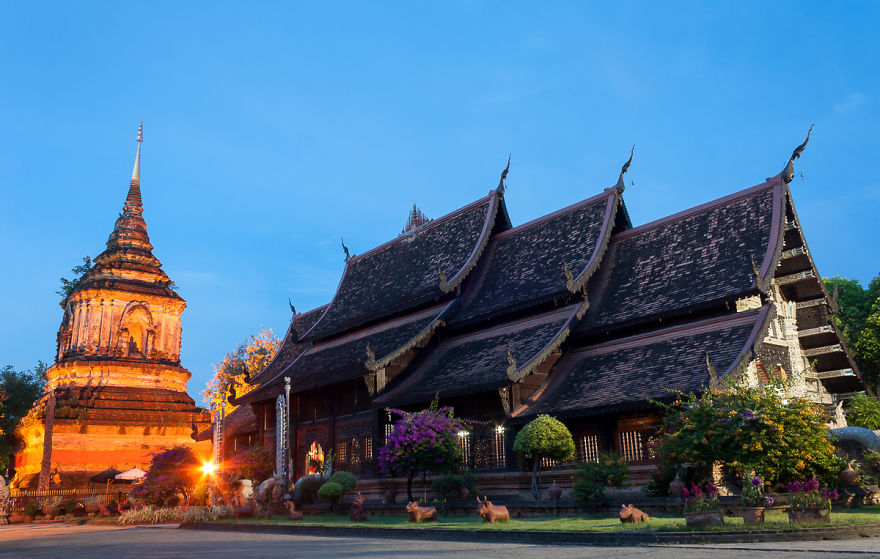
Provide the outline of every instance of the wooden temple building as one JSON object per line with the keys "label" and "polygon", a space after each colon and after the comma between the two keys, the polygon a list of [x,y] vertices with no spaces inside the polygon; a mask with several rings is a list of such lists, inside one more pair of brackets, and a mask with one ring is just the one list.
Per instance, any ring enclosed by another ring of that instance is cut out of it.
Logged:
{"label": "wooden temple building", "polygon": [[402,235],[358,256],[345,251],[345,267],[334,297],[327,305],[294,316],[277,356],[252,382],[259,387],[233,401],[253,415],[247,423],[246,441],[291,450],[287,463],[293,480],[307,472],[317,450],[334,452],[334,466],[367,478],[377,476],[376,456],[394,420],[388,408],[418,410],[438,395],[442,405],[454,405],[457,416],[483,421],[482,426],[460,434],[466,468],[504,472],[523,469],[522,459],[510,450],[517,428],[542,412],[562,418],[574,435],[579,461],[595,460],[599,451],[617,451],[634,466],[653,464],[651,440],[660,415],[648,399],[671,399],[670,389],[698,391],[735,374],[756,385],[780,376],[791,380],[791,393],[826,405],[830,413],[836,404],[865,388],[831,318],[836,310],[835,297],[827,292],[808,249],[789,186],[805,142],[795,150],[783,171],[755,186],[650,223],[633,227],[624,202],[624,166],[616,184],[581,202],[515,227],[509,219],[505,199],[506,168],[497,189],[449,214],[430,221],[415,208]]}
{"label": "wooden temple building", "polygon": [[[194,404],[185,387],[192,374],[180,365],[181,315],[186,305],[154,255],[143,216],[140,182],[141,127],[138,134],[138,147],[127,197],[104,250],[61,303],[64,313],[57,336],[57,352],[54,365],[47,370],[46,390],[16,432],[23,445],[14,460],[16,486],[48,488],[51,478],[63,487],[86,485],[90,476],[111,468],[122,471],[137,467],[147,470],[153,453],[180,445],[196,445],[192,435],[210,423],[208,415]],[[202,443],[204,455],[210,455],[210,444]]]}

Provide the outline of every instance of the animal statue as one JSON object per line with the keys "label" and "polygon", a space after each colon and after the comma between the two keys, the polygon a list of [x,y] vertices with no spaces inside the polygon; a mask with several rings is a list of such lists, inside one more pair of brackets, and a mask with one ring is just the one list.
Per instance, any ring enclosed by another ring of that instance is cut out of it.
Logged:
{"label": "animal statue", "polygon": [[273,477],[267,479],[259,484],[256,496],[256,511],[258,515],[263,516],[267,518],[271,516],[271,512],[275,505],[280,505],[282,492],[284,481],[283,476],[277,475],[273,475]]}
{"label": "animal statue", "polygon": [[437,513],[436,508],[432,506],[428,507],[420,507],[417,502],[409,502],[406,507],[406,510],[409,514],[410,522],[416,522],[433,520],[437,520]]}
{"label": "animal statue", "polygon": [[293,520],[300,520],[304,517],[303,512],[295,510],[295,502],[287,496],[282,502],[283,506],[287,512],[288,519]]}
{"label": "animal statue", "polygon": [[478,511],[483,520],[493,524],[497,521],[506,522],[510,520],[510,516],[508,510],[505,506],[497,506],[493,504],[484,496],[483,501],[480,501],[479,497],[476,498],[478,505]]}
{"label": "animal statue", "polygon": [[98,512],[99,516],[103,517],[107,517],[111,516],[111,512],[102,500],[97,503]]}
{"label": "animal statue", "polygon": [[226,499],[229,504],[234,507],[252,506],[254,498],[253,481],[248,479],[239,479],[231,484],[232,494],[228,499]]}
{"label": "animal statue", "polygon": [[621,523],[641,523],[650,521],[649,515],[637,508],[634,508],[632,504],[627,505],[621,505],[621,508],[619,512],[619,516]]}
{"label": "animal statue", "polygon": [[350,511],[350,519],[353,521],[367,521],[367,512],[364,508],[365,498],[359,491],[356,497],[353,501]]}

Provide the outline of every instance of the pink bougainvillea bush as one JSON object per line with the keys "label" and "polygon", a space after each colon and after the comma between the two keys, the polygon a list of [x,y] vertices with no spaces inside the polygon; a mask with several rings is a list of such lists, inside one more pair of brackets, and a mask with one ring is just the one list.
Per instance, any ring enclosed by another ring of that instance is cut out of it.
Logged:
{"label": "pink bougainvillea bush", "polygon": [[163,452],[154,454],[148,471],[143,481],[134,486],[129,494],[132,498],[141,500],[150,504],[163,505],[167,499],[183,494],[184,498],[188,498],[201,477],[200,462],[192,449],[180,445]]}
{"label": "pink bougainvillea bush", "polygon": [[454,417],[454,410],[450,407],[438,407],[435,399],[430,408],[412,413],[399,410],[390,410],[396,415],[402,418],[394,424],[392,433],[388,435],[386,444],[378,452],[378,465],[384,477],[407,476],[408,499],[412,502],[412,478],[418,474],[455,472],[459,467],[462,459],[462,452],[458,434],[468,430],[469,422]]}

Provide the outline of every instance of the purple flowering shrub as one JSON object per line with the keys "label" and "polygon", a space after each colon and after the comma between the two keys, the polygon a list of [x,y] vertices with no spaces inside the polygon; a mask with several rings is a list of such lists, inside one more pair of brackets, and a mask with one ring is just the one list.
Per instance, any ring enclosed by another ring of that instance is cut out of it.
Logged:
{"label": "purple flowering shrub", "polygon": [[154,453],[149,470],[143,480],[132,488],[129,494],[131,498],[140,499],[149,504],[163,505],[166,500],[179,494],[183,494],[185,498],[189,497],[201,476],[199,460],[192,449],[180,445],[160,453]]}
{"label": "purple flowering shrub", "polygon": [[387,442],[378,452],[378,464],[383,477],[406,476],[408,481],[408,498],[413,501],[411,490],[412,480],[416,474],[441,473],[451,473],[459,468],[462,458],[462,450],[459,440],[459,433],[468,430],[469,425],[467,421],[455,418],[453,409],[449,407],[438,408],[435,401],[430,408],[412,413],[394,409],[392,412],[402,418],[394,424],[392,433],[386,438]]}
{"label": "purple flowering shrub", "polygon": [[796,481],[788,483],[788,490],[790,494],[790,503],[792,508],[801,509],[811,507],[818,507],[830,510],[832,501],[837,500],[840,496],[836,489],[830,489],[825,488],[820,491],[820,482],[815,478],[804,482]]}
{"label": "purple flowering shrub", "polygon": [[267,448],[259,446],[256,446],[239,452],[223,463],[223,473],[228,484],[239,479],[248,479],[258,483],[272,476],[275,465],[273,452]]}

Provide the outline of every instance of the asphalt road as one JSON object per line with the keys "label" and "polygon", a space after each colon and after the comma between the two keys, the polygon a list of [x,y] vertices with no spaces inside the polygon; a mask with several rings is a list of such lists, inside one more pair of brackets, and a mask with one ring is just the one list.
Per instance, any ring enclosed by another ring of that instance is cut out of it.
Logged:
{"label": "asphalt road", "polygon": [[57,523],[0,526],[0,557],[25,559],[85,557],[91,559],[150,558],[230,558],[241,559],[282,557],[299,558],[380,558],[471,557],[512,559],[553,558],[616,558],[683,559],[709,557],[716,559],[747,557],[754,559],[781,557],[785,559],[830,557],[834,559],[880,557],[880,539],[868,539],[837,541],[706,545],[700,546],[591,547],[587,546],[544,546],[513,544],[477,544],[470,542],[436,542],[416,540],[320,537],[183,530],[173,527],[124,527],[96,525],[74,526]]}

